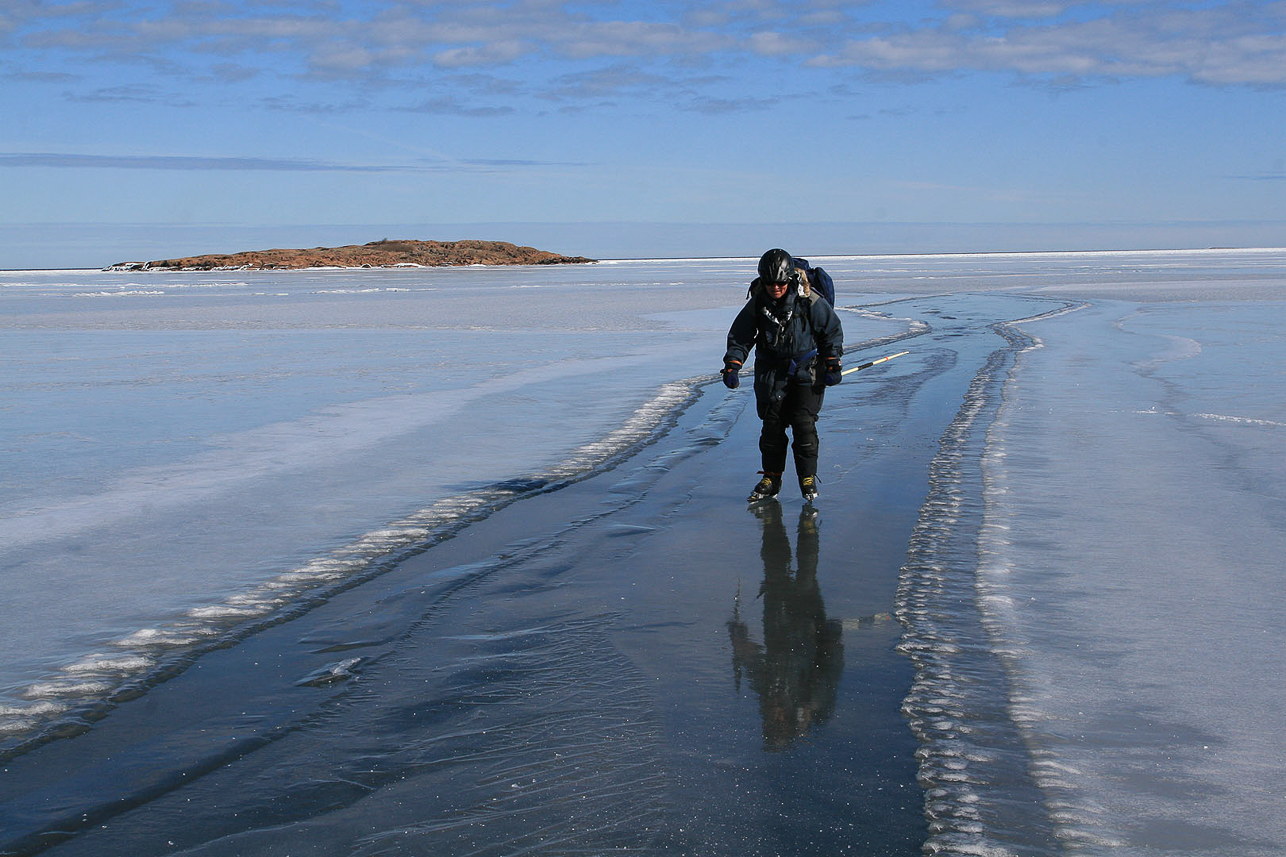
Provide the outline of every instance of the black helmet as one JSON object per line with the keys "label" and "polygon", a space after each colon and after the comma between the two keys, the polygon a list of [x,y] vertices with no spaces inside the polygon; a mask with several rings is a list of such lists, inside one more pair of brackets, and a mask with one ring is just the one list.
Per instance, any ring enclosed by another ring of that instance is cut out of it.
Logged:
{"label": "black helmet", "polygon": [[795,265],[793,257],[783,249],[772,249],[763,254],[758,264],[758,275],[764,283],[790,283],[794,278]]}

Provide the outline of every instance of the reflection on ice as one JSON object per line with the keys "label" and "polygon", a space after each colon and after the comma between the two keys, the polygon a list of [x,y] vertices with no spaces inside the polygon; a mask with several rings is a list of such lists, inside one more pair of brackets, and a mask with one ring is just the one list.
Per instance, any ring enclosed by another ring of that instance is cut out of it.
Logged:
{"label": "reflection on ice", "polygon": [[757,598],[763,605],[763,643],[755,642],[740,615],[741,593],[737,598],[728,627],[732,646],[734,674],[738,691],[744,675],[759,697],[765,750],[779,750],[807,733],[814,724],[826,721],[834,711],[838,683],[843,671],[842,624],[827,617],[817,578],[819,540],[815,509],[807,504],[800,512],[794,558],[782,517],[781,505],[774,498],[751,507],[763,524],[762,539],[763,580]]}

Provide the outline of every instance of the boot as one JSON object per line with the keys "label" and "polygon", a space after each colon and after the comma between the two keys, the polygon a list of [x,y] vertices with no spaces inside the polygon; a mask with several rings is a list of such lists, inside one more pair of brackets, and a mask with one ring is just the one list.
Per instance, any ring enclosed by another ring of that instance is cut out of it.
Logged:
{"label": "boot", "polygon": [[764,473],[762,478],[755,486],[748,498],[748,502],[755,502],[773,497],[779,493],[781,485],[781,474],[774,474]]}
{"label": "boot", "polygon": [[819,495],[816,477],[811,475],[799,477],[799,482],[801,495],[806,502],[813,502]]}

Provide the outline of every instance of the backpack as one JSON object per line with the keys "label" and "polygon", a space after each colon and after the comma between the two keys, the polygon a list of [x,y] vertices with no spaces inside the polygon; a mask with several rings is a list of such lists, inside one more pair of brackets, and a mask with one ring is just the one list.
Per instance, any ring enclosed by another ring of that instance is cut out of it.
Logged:
{"label": "backpack", "polygon": [[810,290],[824,298],[833,308],[835,304],[835,292],[833,280],[829,274],[822,267],[812,267],[806,259],[794,257],[794,262],[797,270],[802,270],[806,275],[808,279]]}

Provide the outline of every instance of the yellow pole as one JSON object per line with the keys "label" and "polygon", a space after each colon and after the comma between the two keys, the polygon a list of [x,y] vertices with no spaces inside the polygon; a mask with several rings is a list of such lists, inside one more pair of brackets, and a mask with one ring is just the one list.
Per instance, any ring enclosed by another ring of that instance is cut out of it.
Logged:
{"label": "yellow pole", "polygon": [[861,370],[866,369],[878,364],[910,353],[908,350],[890,355],[871,361],[862,364],[852,368],[843,371],[840,375],[846,375]]}

